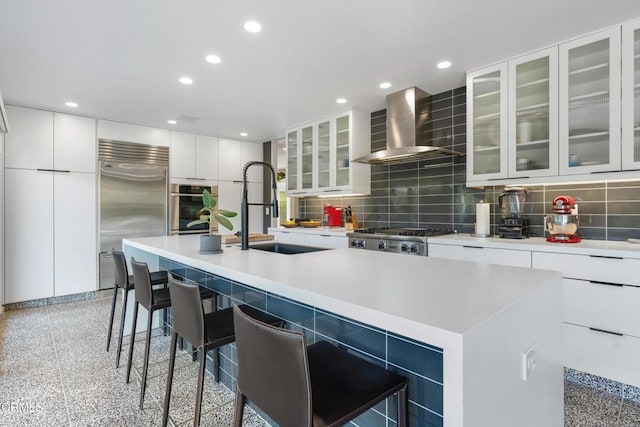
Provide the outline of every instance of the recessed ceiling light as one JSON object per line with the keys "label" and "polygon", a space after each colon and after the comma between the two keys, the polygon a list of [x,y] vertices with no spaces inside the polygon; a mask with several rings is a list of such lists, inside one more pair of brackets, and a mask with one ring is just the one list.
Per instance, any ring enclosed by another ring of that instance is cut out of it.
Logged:
{"label": "recessed ceiling light", "polygon": [[207,55],[205,59],[206,59],[206,61],[212,64],[218,64],[221,62],[221,58],[217,55],[211,54],[212,55]]}
{"label": "recessed ceiling light", "polygon": [[245,137],[249,136],[248,135],[248,133],[244,132],[240,133],[240,136]]}
{"label": "recessed ceiling light", "polygon": [[177,122],[176,120],[168,120],[167,123],[170,124],[174,125],[178,123]]}
{"label": "recessed ceiling light", "polygon": [[179,79],[179,82],[185,85],[191,85],[193,82],[194,81],[190,78],[186,76],[184,76]]}
{"label": "recessed ceiling light", "polygon": [[441,69],[445,69],[450,67],[453,64],[449,61],[442,61],[437,64],[437,68]]}
{"label": "recessed ceiling light", "polygon": [[343,104],[347,102],[348,101],[344,98],[338,98],[337,100],[336,98],[336,103],[341,104]]}
{"label": "recessed ceiling light", "polygon": [[68,102],[65,103],[65,104],[67,107],[76,108],[78,107],[78,104],[74,102],[70,101]]}
{"label": "recessed ceiling light", "polygon": [[387,82],[384,82],[379,85],[379,87],[382,89],[386,89],[391,87],[391,83]]}
{"label": "recessed ceiling light", "polygon": [[256,33],[261,31],[261,24],[255,21],[247,21],[244,25],[244,29],[249,32],[252,33]]}

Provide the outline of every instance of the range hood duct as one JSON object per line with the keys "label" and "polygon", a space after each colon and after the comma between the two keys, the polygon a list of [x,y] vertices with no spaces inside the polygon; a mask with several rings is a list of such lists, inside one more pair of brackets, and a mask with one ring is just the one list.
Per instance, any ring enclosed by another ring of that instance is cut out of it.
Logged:
{"label": "range hood duct", "polygon": [[353,160],[355,162],[371,164],[394,164],[415,161],[421,159],[449,156],[464,156],[464,154],[453,150],[432,145],[431,102],[431,95],[415,86],[407,89],[387,95],[386,136],[386,148]]}

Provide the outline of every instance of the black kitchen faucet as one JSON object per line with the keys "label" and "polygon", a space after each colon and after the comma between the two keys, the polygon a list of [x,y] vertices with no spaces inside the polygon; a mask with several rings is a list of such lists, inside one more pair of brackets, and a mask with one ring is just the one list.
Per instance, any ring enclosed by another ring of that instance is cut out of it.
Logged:
{"label": "black kitchen faucet", "polygon": [[[245,250],[249,249],[249,214],[248,207],[251,205],[266,206],[272,206],[272,217],[275,218],[279,217],[277,186],[276,176],[274,168],[270,164],[259,161],[250,161],[243,166],[243,189],[241,207],[241,249]],[[273,193],[273,199],[271,204],[261,203],[249,203],[247,199],[247,170],[254,165],[261,165],[268,168],[271,172]]]}

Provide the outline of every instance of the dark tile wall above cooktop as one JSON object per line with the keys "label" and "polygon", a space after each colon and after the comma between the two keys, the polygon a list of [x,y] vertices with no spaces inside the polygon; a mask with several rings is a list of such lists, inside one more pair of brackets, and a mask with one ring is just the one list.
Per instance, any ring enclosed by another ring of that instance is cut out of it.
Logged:
{"label": "dark tile wall above cooktop", "polygon": [[[349,205],[356,214],[361,226],[372,227],[407,227],[455,229],[462,233],[472,233],[474,229],[476,202],[485,201],[491,202],[492,224],[492,233],[496,234],[500,217],[498,198],[504,186],[486,186],[482,189],[466,187],[466,158],[455,158],[433,159],[389,166],[372,165],[371,170],[371,195],[345,198],[325,198],[309,197],[301,200],[299,206],[300,216],[322,220],[323,204],[345,207]],[[640,238],[640,181],[598,183],[545,185],[527,186],[529,192],[525,208],[527,217],[532,225],[532,235],[544,236],[544,215],[551,213],[551,202],[554,197],[564,194],[573,196],[579,200],[580,227],[579,232],[583,238],[601,240],[624,240],[629,237]],[[434,144],[466,153],[466,87],[435,94],[432,99],[432,124]],[[372,151],[384,150],[386,142],[386,109],[371,113],[371,143]]]}

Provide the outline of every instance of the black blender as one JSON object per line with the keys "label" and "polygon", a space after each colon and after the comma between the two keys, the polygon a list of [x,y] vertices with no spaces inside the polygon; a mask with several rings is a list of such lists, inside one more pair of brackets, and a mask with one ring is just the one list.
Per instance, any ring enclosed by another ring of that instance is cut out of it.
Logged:
{"label": "black blender", "polygon": [[529,237],[529,225],[528,220],[524,218],[524,206],[528,190],[524,187],[513,187],[505,189],[499,197],[499,203],[502,214],[502,218],[499,227],[499,234],[500,238],[521,239]]}

